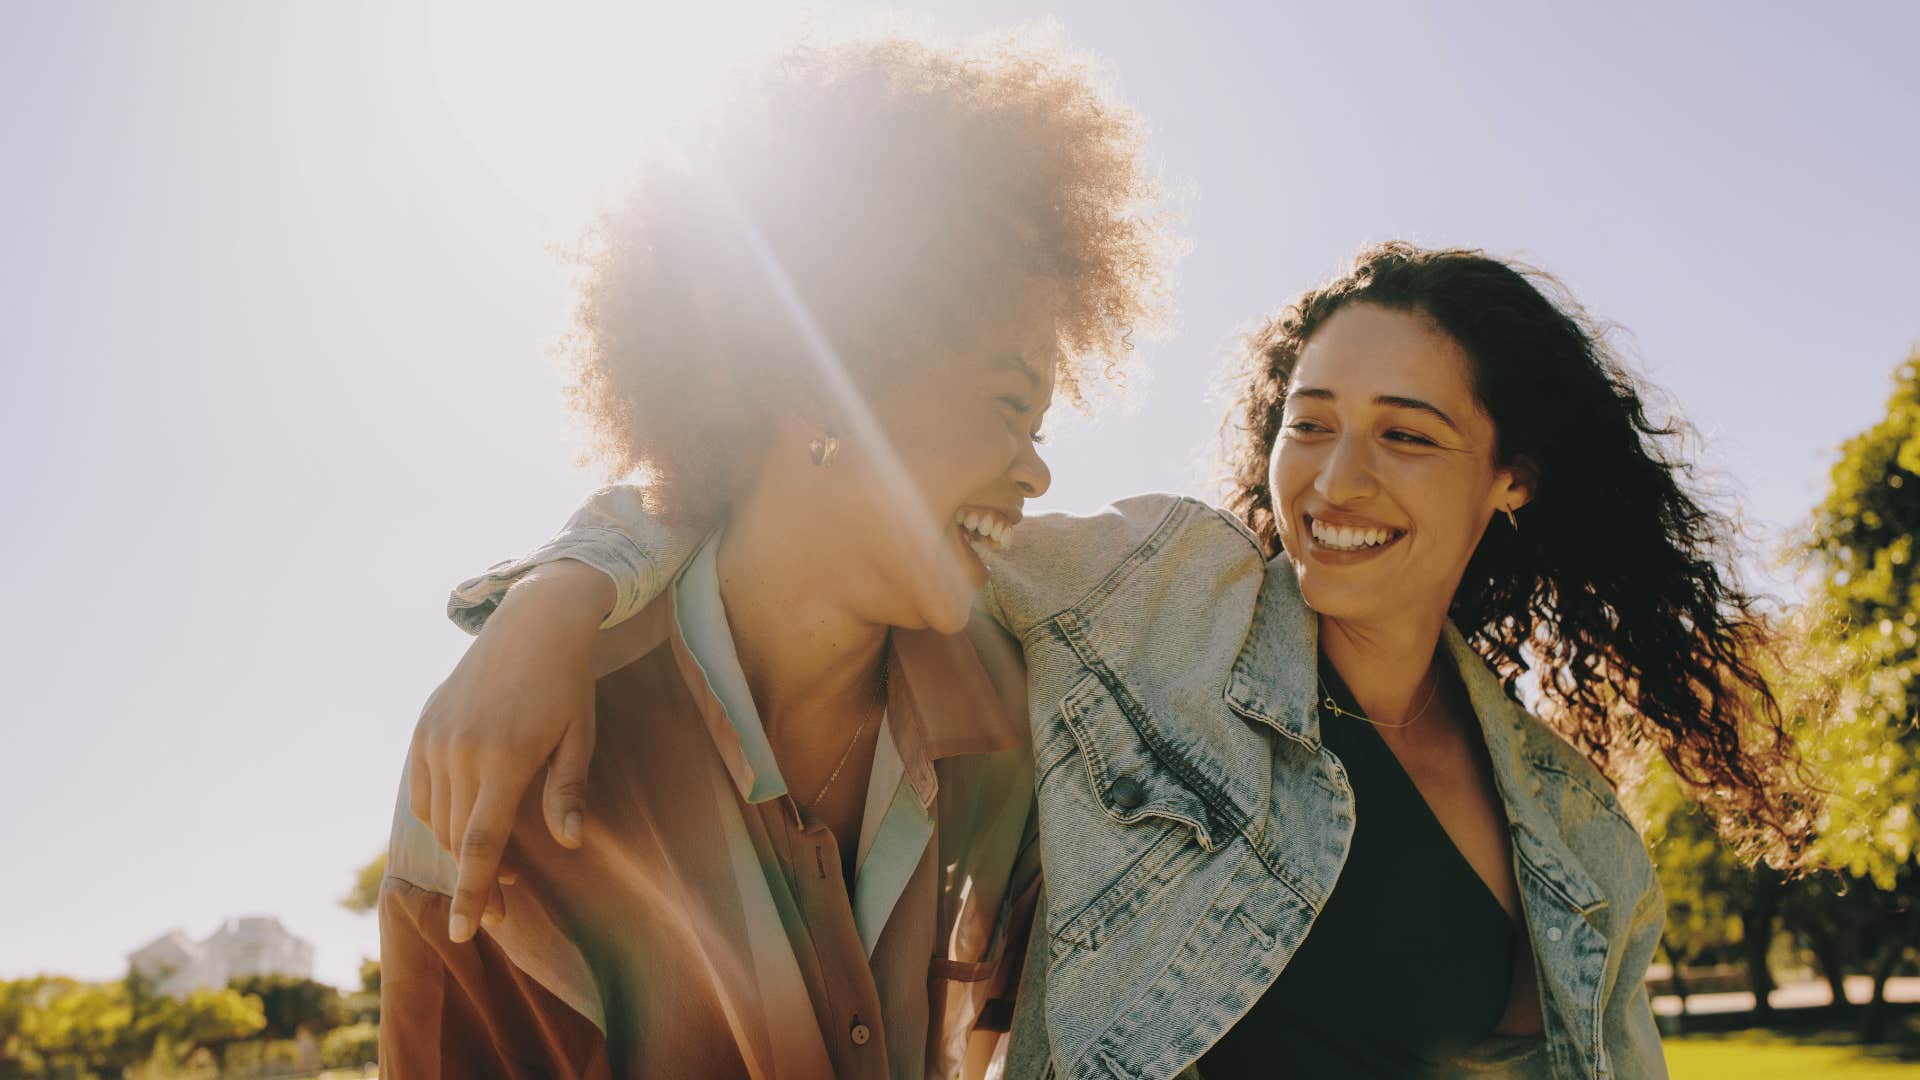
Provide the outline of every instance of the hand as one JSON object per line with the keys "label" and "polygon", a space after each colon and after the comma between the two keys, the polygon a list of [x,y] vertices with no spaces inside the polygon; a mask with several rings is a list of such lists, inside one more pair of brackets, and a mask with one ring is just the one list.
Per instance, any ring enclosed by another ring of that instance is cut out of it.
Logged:
{"label": "hand", "polygon": [[584,835],[586,779],[595,739],[592,655],[594,636],[615,595],[611,579],[581,562],[562,560],[533,570],[509,591],[465,655],[425,704],[412,741],[409,792],[411,810],[459,862],[449,926],[449,938],[458,943],[471,937],[477,925],[492,925],[506,912],[500,884],[512,884],[513,870],[501,867],[516,810],[537,769],[548,766],[542,812],[550,832],[561,845],[577,849]]}

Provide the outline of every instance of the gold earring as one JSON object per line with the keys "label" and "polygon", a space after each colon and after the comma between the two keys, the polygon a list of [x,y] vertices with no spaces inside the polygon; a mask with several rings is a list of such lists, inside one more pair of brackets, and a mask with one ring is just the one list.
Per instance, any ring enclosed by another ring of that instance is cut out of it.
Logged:
{"label": "gold earring", "polygon": [[1510,507],[1503,510],[1512,529],[1516,532],[1518,531],[1518,524],[1513,509]]}
{"label": "gold earring", "polygon": [[833,465],[839,451],[840,441],[830,428],[823,436],[810,440],[808,447],[812,462],[816,467],[829,468]]}

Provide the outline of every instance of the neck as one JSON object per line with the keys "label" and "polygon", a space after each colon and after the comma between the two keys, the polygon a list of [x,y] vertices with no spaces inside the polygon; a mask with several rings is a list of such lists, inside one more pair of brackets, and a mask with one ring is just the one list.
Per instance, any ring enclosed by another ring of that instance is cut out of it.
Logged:
{"label": "neck", "polygon": [[1384,724],[1402,724],[1429,699],[1435,688],[1435,658],[1445,618],[1407,619],[1373,624],[1321,616],[1319,620],[1319,644],[1367,716]]}
{"label": "neck", "polygon": [[859,616],[845,598],[845,547],[814,531],[793,526],[798,517],[774,501],[749,497],[737,502],[716,554],[720,591],[740,664],[773,743],[801,751],[829,747],[835,752],[874,706],[888,627]]}

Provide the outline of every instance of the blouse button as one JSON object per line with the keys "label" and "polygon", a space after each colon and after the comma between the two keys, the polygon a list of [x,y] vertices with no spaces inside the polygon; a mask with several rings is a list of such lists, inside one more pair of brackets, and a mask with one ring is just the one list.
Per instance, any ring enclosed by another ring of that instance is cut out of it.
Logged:
{"label": "blouse button", "polygon": [[1132,777],[1121,777],[1112,784],[1110,793],[1114,802],[1120,809],[1129,811],[1136,809],[1143,804],[1145,797],[1144,791],[1140,783]]}
{"label": "blouse button", "polygon": [[1548,927],[1547,934],[1549,941],[1556,942],[1560,941],[1562,937],[1562,931],[1558,926]]}
{"label": "blouse button", "polygon": [[868,1026],[856,1020],[851,1027],[850,1032],[851,1041],[857,1046],[864,1046],[871,1040],[871,1031]]}

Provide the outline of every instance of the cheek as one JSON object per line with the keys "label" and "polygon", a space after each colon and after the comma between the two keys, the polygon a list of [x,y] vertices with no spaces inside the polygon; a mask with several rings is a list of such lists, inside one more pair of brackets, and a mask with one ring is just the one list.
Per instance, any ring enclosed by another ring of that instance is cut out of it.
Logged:
{"label": "cheek", "polygon": [[995,410],[964,407],[943,409],[920,417],[919,422],[899,434],[895,443],[901,463],[927,503],[937,509],[950,509],[1006,473],[1016,450],[1011,436]]}
{"label": "cheek", "polygon": [[1282,441],[1269,458],[1267,475],[1268,493],[1279,526],[1284,532],[1292,515],[1291,508],[1300,489],[1312,483],[1312,467],[1298,447],[1291,447]]}

